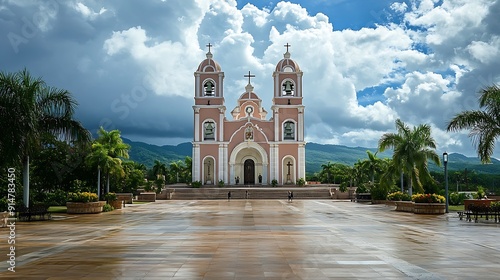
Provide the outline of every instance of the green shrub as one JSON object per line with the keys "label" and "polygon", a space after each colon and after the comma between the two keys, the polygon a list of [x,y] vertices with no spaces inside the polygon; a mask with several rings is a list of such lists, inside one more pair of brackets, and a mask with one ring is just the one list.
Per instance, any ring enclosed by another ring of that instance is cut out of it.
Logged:
{"label": "green shrub", "polygon": [[103,212],[107,212],[112,211],[114,210],[113,206],[112,206],[109,204],[105,204],[103,207]]}
{"label": "green shrub", "polygon": [[387,189],[379,184],[377,183],[373,185],[372,184],[370,191],[372,200],[385,200],[387,196]]}
{"label": "green shrub", "polygon": [[104,198],[108,203],[112,201],[116,201],[117,200],[117,196],[114,192],[110,192],[106,194],[105,193]]}
{"label": "green shrub", "polygon": [[193,186],[191,187],[198,188],[202,186],[202,182],[200,181],[193,181],[191,185]]}
{"label": "green shrub", "polygon": [[400,191],[396,191],[398,192],[394,192],[387,195],[386,199],[392,201],[411,201],[411,198],[409,194],[408,193],[404,193]]}
{"label": "green shrub", "polygon": [[273,179],[271,182],[272,186],[275,187],[277,186],[278,182],[276,179]]}
{"label": "green shrub", "polygon": [[299,178],[297,181],[297,185],[302,187],[303,186],[305,185],[305,180],[303,178]]}
{"label": "green shrub", "polygon": [[219,180],[218,185],[220,187],[224,187],[225,183],[223,180]]}
{"label": "green shrub", "polygon": [[486,194],[485,190],[482,186],[478,186],[478,189],[475,195],[473,193],[474,198],[477,199],[482,199],[484,198]]}
{"label": "green shrub", "polygon": [[43,201],[43,205],[44,204],[52,206],[62,206],[66,204],[68,193],[62,190],[56,190],[53,192],[47,192],[45,197]]}
{"label": "green shrub", "polygon": [[96,193],[84,192],[75,192],[77,193],[70,192],[68,195],[68,201],[71,202],[96,202],[98,201],[98,197]]}
{"label": "green shrub", "polygon": [[449,194],[449,204],[452,205],[463,205],[464,203],[464,199],[468,198],[466,197],[468,196],[464,193],[461,193],[453,192]]}

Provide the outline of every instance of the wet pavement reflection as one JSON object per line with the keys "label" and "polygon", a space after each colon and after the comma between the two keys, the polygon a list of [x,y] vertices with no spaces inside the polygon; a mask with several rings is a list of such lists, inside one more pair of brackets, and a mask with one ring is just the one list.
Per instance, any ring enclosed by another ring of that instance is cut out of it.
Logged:
{"label": "wet pavement reflection", "polygon": [[[326,200],[296,200],[291,203],[284,200],[206,200],[202,201],[167,201],[131,206],[111,212],[92,215],[77,215],[55,214],[52,221],[21,222],[16,224],[16,272],[8,272],[9,245],[5,237],[0,245],[0,278],[27,279],[262,279],[500,279],[500,225],[492,223],[471,223],[459,220],[456,213],[434,216],[395,212],[392,207]],[[1,228],[2,236],[9,236],[8,228]]]}

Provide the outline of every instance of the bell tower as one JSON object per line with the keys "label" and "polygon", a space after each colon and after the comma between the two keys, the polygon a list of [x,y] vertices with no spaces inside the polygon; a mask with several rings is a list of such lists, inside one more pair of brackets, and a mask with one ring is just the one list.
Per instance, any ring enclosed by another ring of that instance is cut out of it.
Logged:
{"label": "bell tower", "polygon": [[222,178],[218,178],[223,171],[222,162],[219,157],[218,147],[224,140],[224,121],[225,111],[223,87],[224,77],[224,73],[219,65],[213,58],[211,51],[212,44],[207,44],[208,50],[206,54],[206,59],[201,62],[194,74],[195,80],[195,92],[194,96],[195,104],[193,107],[194,113],[193,162],[193,168],[192,172],[194,181],[200,181],[204,184],[213,184]]}
{"label": "bell tower", "polygon": [[279,61],[273,73],[274,89],[273,106],[272,106],[274,126],[274,141],[275,145],[271,148],[271,154],[278,155],[274,164],[277,170],[271,170],[272,176],[282,179],[283,184],[294,182],[299,178],[305,178],[305,152],[304,129],[304,107],[302,103],[302,79],[303,73],[300,69],[299,65],[292,59],[289,50],[291,45],[287,43],[283,59]]}

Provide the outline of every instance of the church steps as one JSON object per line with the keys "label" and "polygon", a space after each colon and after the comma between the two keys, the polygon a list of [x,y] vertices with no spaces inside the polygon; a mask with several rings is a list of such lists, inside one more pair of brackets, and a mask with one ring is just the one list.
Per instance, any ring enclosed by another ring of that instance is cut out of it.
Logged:
{"label": "church steps", "polygon": [[171,198],[173,200],[206,200],[227,199],[227,195],[230,190],[231,194],[231,199],[245,199],[246,194],[245,190],[249,192],[249,199],[287,199],[288,191],[293,191],[294,199],[331,199],[329,189],[325,188],[293,188],[279,187],[277,188],[189,188],[167,189],[167,192],[172,193]]}

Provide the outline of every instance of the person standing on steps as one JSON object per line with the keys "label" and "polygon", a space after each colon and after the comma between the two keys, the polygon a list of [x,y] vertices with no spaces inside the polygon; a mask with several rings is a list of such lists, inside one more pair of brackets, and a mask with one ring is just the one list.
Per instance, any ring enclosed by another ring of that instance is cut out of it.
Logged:
{"label": "person standing on steps", "polygon": [[228,199],[229,202],[231,198],[231,191],[229,191],[227,195]]}

